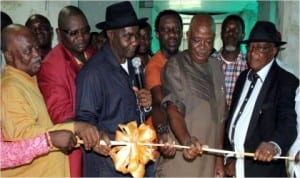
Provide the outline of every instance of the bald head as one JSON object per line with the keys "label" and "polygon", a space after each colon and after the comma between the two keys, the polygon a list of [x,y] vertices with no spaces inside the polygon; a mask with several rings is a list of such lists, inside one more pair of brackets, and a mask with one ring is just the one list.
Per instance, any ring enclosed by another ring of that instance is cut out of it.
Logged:
{"label": "bald head", "polygon": [[25,24],[26,27],[29,27],[31,24],[32,23],[35,21],[37,21],[37,20],[43,23],[49,27],[50,28],[51,26],[50,21],[44,16],[40,14],[34,14],[30,16],[27,20]]}
{"label": "bald head", "polygon": [[29,31],[25,26],[17,24],[12,24],[7,26],[2,30],[1,35],[1,44],[2,50],[4,53],[7,49],[7,47],[8,43],[20,33],[27,30],[29,33]]}
{"label": "bald head", "polygon": [[193,17],[190,24],[189,30],[190,30],[201,27],[205,28],[209,28],[211,32],[215,34],[216,29],[214,20],[210,15],[206,14],[200,14],[193,16]]}
{"label": "bald head", "polygon": [[87,21],[85,16],[83,12],[78,8],[74,6],[67,6],[60,10],[62,11],[59,12],[58,21],[58,27],[60,28],[64,28],[65,24],[68,21],[69,17],[74,16],[80,16],[82,17]]}
{"label": "bald head", "polygon": [[212,17],[206,14],[200,14],[194,16],[191,21],[188,33],[187,32],[188,42],[188,50],[191,57],[195,62],[200,64],[205,63],[206,63],[212,51],[214,43],[215,33],[215,25],[214,21]]}
{"label": "bald head", "polygon": [[13,24],[6,27],[2,32],[2,42],[4,46],[4,53],[7,64],[32,76],[36,75],[40,69],[41,63],[41,56],[39,47],[36,39],[28,28],[22,25]]}

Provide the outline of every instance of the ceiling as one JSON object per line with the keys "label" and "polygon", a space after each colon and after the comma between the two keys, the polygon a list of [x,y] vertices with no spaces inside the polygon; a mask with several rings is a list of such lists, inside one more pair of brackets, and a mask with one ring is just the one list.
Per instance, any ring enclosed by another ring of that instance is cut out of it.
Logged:
{"label": "ceiling", "polygon": [[237,13],[235,14],[242,13],[243,11],[252,10],[257,11],[257,1],[255,0],[239,0],[241,1],[233,0],[222,0],[224,1],[216,0],[154,0],[153,3],[153,7],[159,11],[162,9],[173,9],[181,13],[181,14],[192,15],[198,13],[207,13],[212,14],[216,21],[217,19],[223,20],[228,14]]}

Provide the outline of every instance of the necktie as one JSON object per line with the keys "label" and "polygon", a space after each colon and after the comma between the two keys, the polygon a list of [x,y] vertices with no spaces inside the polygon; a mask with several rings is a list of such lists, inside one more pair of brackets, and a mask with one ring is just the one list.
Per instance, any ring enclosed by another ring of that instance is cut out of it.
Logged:
{"label": "necktie", "polygon": [[244,100],[236,117],[232,126],[232,130],[231,132],[230,139],[232,144],[234,143],[233,141],[234,139],[235,129],[238,122],[249,99],[249,97],[250,97],[259,76],[254,72],[253,73],[252,69],[248,75],[248,78],[251,82],[250,86],[247,92],[246,96]]}

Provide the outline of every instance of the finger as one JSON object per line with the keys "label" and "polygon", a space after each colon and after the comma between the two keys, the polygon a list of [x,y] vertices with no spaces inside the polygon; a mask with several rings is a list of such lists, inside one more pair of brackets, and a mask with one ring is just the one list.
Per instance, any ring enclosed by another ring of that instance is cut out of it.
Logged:
{"label": "finger", "polygon": [[135,91],[133,92],[138,92],[139,91],[137,87],[135,86],[134,86],[131,88]]}

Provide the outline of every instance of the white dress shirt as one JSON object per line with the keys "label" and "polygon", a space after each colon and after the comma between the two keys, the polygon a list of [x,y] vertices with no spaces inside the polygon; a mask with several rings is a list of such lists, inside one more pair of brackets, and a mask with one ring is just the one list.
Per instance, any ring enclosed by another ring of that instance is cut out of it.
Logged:
{"label": "white dress shirt", "polygon": [[[274,59],[271,61],[265,66],[260,70],[256,73],[259,77],[250,96],[240,117],[236,125],[235,132],[233,136],[234,148],[236,152],[244,152],[244,144],[248,128],[253,111],[257,98],[259,94],[264,81],[274,61]],[[233,116],[233,120],[231,122],[229,132],[229,140],[230,138],[233,124],[236,118],[250,86],[251,82],[247,76],[243,89]],[[242,156],[241,158],[237,158],[236,163],[236,177],[240,178],[245,177],[244,172],[244,159]]]}
{"label": "white dress shirt", "polygon": [[[295,99],[296,103],[295,107],[297,115],[297,126],[298,136],[291,148],[289,152],[289,156],[294,157],[295,157],[298,151],[300,151],[300,88],[299,86],[296,93],[296,97]],[[291,178],[295,173],[296,177],[300,177],[300,163],[296,164],[293,162],[289,162],[289,171]]]}

